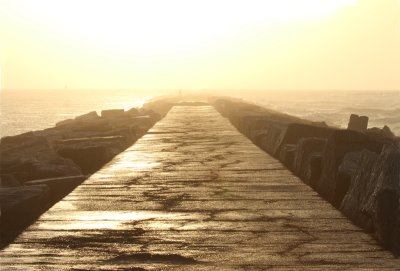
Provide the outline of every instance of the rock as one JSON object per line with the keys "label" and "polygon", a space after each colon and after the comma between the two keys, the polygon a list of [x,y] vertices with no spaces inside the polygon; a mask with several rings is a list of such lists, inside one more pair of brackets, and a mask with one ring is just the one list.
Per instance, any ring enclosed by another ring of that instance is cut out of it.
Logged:
{"label": "rock", "polygon": [[279,139],[284,131],[284,126],[275,124],[273,124],[269,126],[265,135],[263,138],[263,140],[260,145],[262,149],[269,153],[269,154],[273,155],[278,147],[279,143]]}
{"label": "rock", "polygon": [[350,152],[346,153],[341,164],[338,169],[336,179],[337,184],[336,185],[336,189],[334,197],[334,202],[342,202],[343,198],[348,190],[352,176],[354,175],[361,162],[362,154],[369,153],[372,155],[376,154],[365,149],[360,151]]}
{"label": "rock", "polygon": [[83,174],[90,174],[95,172],[108,162],[117,154],[124,150],[128,145],[123,136],[110,136],[108,137],[79,138],[59,141],[56,144],[58,154],[65,158],[70,159],[79,166]]}
{"label": "rock", "polygon": [[58,153],[63,157],[70,159],[76,163],[80,168],[83,174],[91,174],[95,172],[101,168],[105,164],[111,160],[115,155],[115,153],[111,153],[106,147],[100,146],[94,147],[70,148],[60,149]]}
{"label": "rock", "polygon": [[50,191],[47,185],[33,185],[31,186],[27,186],[4,188],[0,188],[0,204],[1,208],[0,225],[0,248],[11,242],[22,230],[32,222],[44,211],[50,206]]}
{"label": "rock", "polygon": [[315,121],[311,122],[311,125],[315,126],[326,127],[328,128],[330,126],[324,121]]}
{"label": "rock", "polygon": [[24,148],[47,143],[47,139],[44,137],[37,136],[32,132],[27,132],[29,133],[24,133],[19,135],[13,136],[2,137],[0,142],[1,144],[0,146],[4,148],[16,147],[20,148]]}
{"label": "rock", "polygon": [[56,146],[69,145],[77,146],[81,147],[88,146],[109,145],[121,147],[123,147],[125,142],[124,141],[124,137],[122,136],[109,136],[105,137],[95,137],[79,138],[75,138],[60,140],[55,142]]}
{"label": "rock", "polygon": [[262,148],[262,144],[267,138],[267,130],[265,129],[261,130],[256,130],[252,132],[251,137],[252,142],[259,147]]}
{"label": "rock", "polygon": [[326,144],[327,139],[315,137],[308,138],[303,138],[298,141],[296,151],[294,157],[294,161],[293,170],[295,174],[301,178],[304,182],[309,184],[310,180],[306,176],[309,169],[310,160],[312,155],[317,154],[322,156],[322,152]]}
{"label": "rock", "polygon": [[286,144],[297,144],[300,139],[312,137],[327,138],[335,131],[334,129],[325,127],[308,125],[308,124],[293,123],[288,125],[285,131],[281,135],[277,143],[277,147],[274,151],[275,154],[278,154],[280,152],[280,148]]}
{"label": "rock", "polygon": [[10,174],[0,174],[0,187],[17,187],[21,185],[20,183],[14,175]]}
{"label": "rock", "polygon": [[286,144],[282,146],[280,150],[279,159],[288,169],[293,170],[294,158],[296,150],[296,145],[294,144]]}
{"label": "rock", "polygon": [[128,120],[131,125],[134,125],[149,128],[153,124],[154,120],[150,115],[143,115],[141,116],[134,117]]}
{"label": "rock", "polygon": [[341,175],[351,178],[354,174],[360,164],[362,155],[367,152],[372,154],[374,153],[364,149],[363,150],[354,152],[350,152],[346,153],[341,164],[340,165],[338,169],[338,175]]}
{"label": "rock", "polygon": [[382,129],[376,127],[370,128],[366,131],[369,134],[373,136],[382,137],[390,138],[394,138],[395,136],[393,132],[391,131],[389,127],[385,125]]}
{"label": "rock", "polygon": [[174,104],[166,99],[162,100],[149,102],[143,105],[143,106],[139,111],[140,114],[146,114],[151,111],[155,121],[157,121],[164,117],[169,111],[173,105]]}
{"label": "rock", "polygon": [[320,178],[321,177],[322,165],[322,155],[318,154],[312,154],[309,159],[309,163],[306,167],[305,176],[303,180],[303,181],[311,186],[311,187],[316,188],[317,182]]}
{"label": "rock", "polygon": [[270,119],[267,117],[263,115],[256,114],[252,114],[250,115],[246,115],[238,117],[237,118],[237,129],[242,133],[249,137],[251,140],[252,138],[252,134],[256,133],[260,130],[266,129],[269,125],[268,122],[269,124]]}
{"label": "rock", "polygon": [[317,191],[326,199],[336,207],[340,207],[340,202],[335,201],[335,194],[337,190],[337,175],[338,169],[346,153],[360,151],[364,149],[377,153],[381,152],[383,145],[390,141],[381,141],[364,134],[355,131],[347,130],[336,130],[328,140],[323,153],[322,168],[321,177],[317,184]]}
{"label": "rock", "polygon": [[11,175],[18,181],[18,183],[22,184],[30,179],[29,174],[28,172],[23,172],[13,171],[12,174],[8,174]]}
{"label": "rock", "polygon": [[86,175],[80,175],[76,176],[62,177],[55,178],[51,178],[29,181],[24,184],[29,186],[34,185],[47,185],[50,189],[52,201],[52,203],[54,203],[60,200],[65,196],[71,192],[74,188],[80,184],[86,179]]}
{"label": "rock", "polygon": [[168,112],[164,112],[160,113],[151,109],[146,109],[142,108],[140,111],[140,114],[143,116],[147,116],[153,120],[155,122],[159,120],[163,117],[162,113],[166,113],[165,114]]}
{"label": "rock", "polygon": [[382,128],[383,133],[387,135],[389,137],[393,137],[395,136],[393,132],[391,130],[387,125],[383,125],[385,126]]}
{"label": "rock", "polygon": [[[147,129],[142,130],[142,129],[135,126],[132,127],[126,126],[127,127],[116,129],[104,134],[105,137],[115,137],[120,138],[122,143],[123,141],[125,142],[123,148],[127,147],[133,144],[140,136],[144,134]],[[122,137],[124,140],[122,141]]]}
{"label": "rock", "polygon": [[78,116],[74,119],[77,121],[89,121],[94,120],[99,118],[99,117],[96,111],[91,111],[91,112]]}
{"label": "rock", "polygon": [[3,174],[12,175],[18,182],[22,183],[33,178],[32,176],[36,170],[35,165],[34,166],[35,161],[33,160],[20,155],[11,156],[10,154],[6,155],[2,155],[0,162],[0,169]]}
{"label": "rock", "polygon": [[0,167],[2,174],[11,174],[20,182],[24,182],[28,180],[38,179],[52,177],[68,176],[81,174],[80,169],[71,160],[65,159],[57,154],[44,137],[30,136],[23,140],[19,136],[17,141],[13,140],[8,140],[0,144]]}
{"label": "rock", "polygon": [[125,112],[124,109],[112,109],[108,110],[102,110],[101,113],[101,117],[107,118],[112,117],[118,117],[123,116]]}
{"label": "rock", "polygon": [[135,116],[139,114],[139,110],[138,109],[134,107],[135,108],[132,108],[126,111],[125,113],[132,116]]}
{"label": "rock", "polygon": [[56,127],[60,127],[65,125],[69,125],[75,123],[75,120],[71,119],[68,119],[60,121],[55,124]]}
{"label": "rock", "polygon": [[[229,118],[230,122],[242,133],[245,135],[257,145],[264,150],[275,157],[279,157],[280,151],[279,147],[288,144],[296,144],[297,140],[289,141],[292,139],[289,138],[292,133],[288,133],[287,138],[290,140],[286,141],[282,138],[285,137],[284,133],[288,128],[288,126],[296,124],[300,125],[304,124],[305,125],[311,123],[311,122],[271,110],[268,110],[257,105],[245,103],[237,100],[229,99],[218,99],[213,101],[215,108],[225,117]],[[307,125],[311,127],[318,127],[314,129],[328,129],[320,126]]]}
{"label": "rock", "polygon": [[340,209],[347,216],[356,224],[366,230],[373,232],[376,237],[381,244],[395,253],[400,255],[400,145],[386,145],[380,155],[374,153],[363,151],[360,165],[351,180],[350,186],[342,202]]}
{"label": "rock", "polygon": [[368,131],[367,130],[369,118],[366,116],[359,116],[355,114],[351,114],[348,125],[348,130],[352,130],[362,132]]}
{"label": "rock", "polygon": [[348,217],[357,225],[361,227],[365,230],[369,232],[373,232],[372,217],[363,212],[364,207],[368,201],[372,194],[376,185],[376,182],[372,183],[371,181],[372,177],[372,170],[379,156],[378,154],[365,150],[364,150],[360,152],[361,154],[361,159],[359,164],[351,179],[350,186],[341,203],[340,210]]}
{"label": "rock", "polygon": [[72,131],[77,132],[90,132],[91,134],[95,133],[99,133],[111,131],[113,129],[111,123],[107,120],[98,118],[90,121],[82,121],[74,123],[72,127],[71,126]]}
{"label": "rock", "polygon": [[29,213],[31,209],[35,207],[40,207],[37,209],[41,209],[49,203],[49,193],[50,191],[48,185],[33,185],[31,186],[26,186],[7,188],[0,188],[0,201],[2,209],[2,216],[10,213],[25,212]]}

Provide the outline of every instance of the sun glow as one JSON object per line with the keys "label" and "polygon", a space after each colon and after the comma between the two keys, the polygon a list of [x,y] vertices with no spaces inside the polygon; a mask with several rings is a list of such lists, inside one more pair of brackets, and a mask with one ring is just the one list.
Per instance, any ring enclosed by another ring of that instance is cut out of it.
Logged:
{"label": "sun glow", "polygon": [[280,23],[320,19],[332,14],[341,7],[354,4],[356,0],[286,0],[274,1],[258,0],[236,1],[221,0],[217,1],[206,0],[200,1],[174,0],[165,1],[161,0],[131,1],[126,0],[108,1],[80,1],[74,0],[62,1],[45,0],[29,1],[17,0],[12,2],[14,7],[20,10],[31,20],[38,22],[43,28],[65,37],[69,37],[72,41],[92,43],[98,47],[112,49],[137,49],[143,52],[162,48],[172,50],[196,46],[200,43],[212,42],[238,31],[246,31],[247,28],[259,25],[266,27]]}
{"label": "sun glow", "polygon": [[400,14],[398,0],[204,0],[16,0],[0,0],[0,58],[3,70],[2,84],[4,89],[64,89],[68,84],[68,90],[79,89],[171,90],[180,89],[385,89],[398,89],[399,51],[400,38],[399,31]]}

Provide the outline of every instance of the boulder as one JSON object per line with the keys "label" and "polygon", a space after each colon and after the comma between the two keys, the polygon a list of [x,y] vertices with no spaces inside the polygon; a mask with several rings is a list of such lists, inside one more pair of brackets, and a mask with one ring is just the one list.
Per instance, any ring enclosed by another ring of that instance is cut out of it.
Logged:
{"label": "boulder", "polygon": [[283,132],[284,134],[285,126],[283,125],[273,124],[268,127],[268,128],[265,135],[262,139],[263,140],[260,145],[261,148],[265,151],[272,155],[274,155],[275,151],[278,147],[279,143],[279,139],[281,136]]}
{"label": "boulder", "polygon": [[36,170],[34,163],[36,161],[29,160],[29,158],[25,158],[18,155],[1,155],[0,164],[0,168],[3,175],[10,175],[14,177],[18,182],[22,183],[28,180],[33,179],[32,175]]}
{"label": "boulder", "polygon": [[0,248],[11,242],[23,229],[31,223],[50,206],[50,191],[47,185],[34,185],[30,186],[26,186],[5,188],[0,188],[0,204],[1,208],[0,225]]}
{"label": "boulder", "polygon": [[112,109],[108,110],[102,110],[101,113],[101,117],[105,118],[114,117],[118,117],[123,116],[125,112],[124,109]]}
{"label": "boulder", "polygon": [[132,125],[140,126],[142,127],[146,127],[147,129],[151,127],[155,121],[150,115],[144,115],[140,116],[137,116],[129,119],[129,123]]}
{"label": "boulder", "polygon": [[329,125],[324,121],[315,121],[311,122],[311,125],[316,126],[325,127],[329,127]]}
{"label": "boulder", "polygon": [[288,169],[293,170],[294,158],[296,150],[296,145],[294,144],[286,144],[280,148],[279,159]]}
{"label": "boulder", "polygon": [[22,140],[23,137],[17,136],[17,140],[9,140],[3,141],[0,145],[0,169],[2,174],[11,174],[20,182],[24,182],[28,180],[38,179],[52,177],[68,176],[81,174],[80,168],[70,160],[64,158],[58,155],[50,145],[48,141],[43,137],[31,136],[27,137]]}
{"label": "boulder", "polygon": [[18,183],[22,184],[27,181],[30,180],[29,173],[27,172],[23,172],[13,171],[11,175],[11,173],[5,175],[9,175],[13,177]]}
{"label": "boulder", "polygon": [[94,146],[98,146],[100,145],[105,146],[109,146],[124,147],[125,143],[124,138],[123,136],[107,136],[105,137],[95,137],[79,138],[75,138],[65,139],[54,142],[58,149],[62,146],[73,146],[77,147]]}
{"label": "boulder", "polygon": [[50,188],[51,198],[52,203],[54,203],[60,200],[65,196],[71,192],[74,188],[80,184],[86,179],[86,175],[80,175],[76,176],[62,177],[55,178],[51,178],[29,181],[24,184],[29,186],[34,185],[46,185]]}
{"label": "boulder", "polygon": [[337,184],[336,185],[336,189],[334,197],[334,202],[342,202],[343,198],[345,195],[349,187],[352,176],[354,175],[361,162],[362,155],[367,152],[372,154],[376,154],[365,149],[364,149],[360,151],[350,152],[346,153],[338,169],[336,179]]}
{"label": "boulder", "polygon": [[394,137],[395,135],[387,125],[384,125],[383,129],[382,127],[382,132],[388,136],[389,137]]}
{"label": "boulder", "polygon": [[17,187],[21,185],[21,184],[14,175],[10,174],[0,174],[0,187]]}
{"label": "boulder", "polygon": [[60,121],[55,124],[56,127],[60,127],[65,125],[69,125],[75,123],[75,120],[71,119],[68,119]]}
{"label": "boulder", "polygon": [[9,149],[10,148],[26,148],[34,146],[43,144],[47,144],[47,140],[46,138],[41,136],[37,136],[32,132],[27,132],[29,133],[24,133],[19,135],[13,136],[8,136],[1,138],[0,143],[0,147]]}
{"label": "boulder", "polygon": [[169,100],[163,100],[159,101],[155,101],[149,102],[143,105],[143,106],[139,111],[140,114],[148,114],[145,112],[152,112],[151,114],[153,115],[155,120],[157,121],[164,117],[169,111],[173,105],[173,103],[168,101]]}
{"label": "boulder", "polygon": [[[159,120],[164,116],[163,114],[169,113],[162,110],[161,113],[152,109],[148,109],[142,108],[140,111],[140,115],[143,116],[147,116],[154,121],[152,122],[154,123]],[[139,115],[138,117],[140,117]]]}
{"label": "boulder", "polygon": [[265,129],[261,130],[256,130],[252,132],[252,137],[251,139],[254,144],[261,148],[262,148],[262,143],[266,140],[267,134],[267,130]]}
{"label": "boulder", "polygon": [[357,225],[369,232],[373,232],[372,217],[366,213],[363,212],[364,207],[372,195],[376,185],[376,179],[374,183],[371,182],[372,177],[372,170],[379,156],[378,154],[365,150],[361,152],[361,159],[351,179],[349,188],[344,197],[340,206],[340,210]]}
{"label": "boulder", "polygon": [[260,134],[264,133],[268,133],[267,132],[270,127],[280,127],[283,131],[286,127],[286,123],[284,122],[278,121],[274,119],[275,118],[270,116],[264,115],[257,115],[259,116],[254,116],[250,118],[243,118],[243,124],[241,124],[243,130],[242,131],[246,136],[256,144],[260,145],[260,142],[257,140]]}
{"label": "boulder", "polygon": [[129,115],[134,116],[138,115],[140,113],[139,110],[140,109],[138,109],[134,107],[130,109],[125,112],[125,113]]}
{"label": "boulder", "polygon": [[369,118],[366,116],[359,116],[355,114],[351,114],[348,125],[348,130],[352,130],[362,132],[368,131],[367,130]]}
{"label": "boulder", "polygon": [[75,139],[64,140],[56,142],[56,147],[58,154],[65,158],[71,159],[76,164],[79,166],[83,174],[90,174],[95,172],[112,159],[115,155],[119,153],[127,147],[128,147],[126,140],[123,136],[110,136],[108,137],[77,138]]}
{"label": "boulder", "polygon": [[98,134],[103,132],[107,132],[111,130],[112,130],[112,125],[109,120],[97,118],[95,119],[90,120],[92,121],[82,121],[74,123],[72,127],[71,128],[74,133],[79,132],[87,132],[93,135],[94,134]]}
{"label": "boulder", "polygon": [[280,148],[286,144],[297,144],[301,138],[305,138],[314,137],[323,138],[327,138],[335,131],[334,129],[320,126],[316,126],[305,124],[297,123],[293,123],[288,125],[286,129],[281,135],[277,143],[277,147],[274,151],[275,154],[278,154],[280,152]]}
{"label": "boulder", "polygon": [[238,118],[237,125],[238,125],[237,129],[251,139],[252,135],[251,134],[261,129],[265,128],[269,125],[267,124],[269,120],[267,116],[262,115],[258,114],[254,114],[250,115],[246,115],[239,117]]}
{"label": "boulder", "polygon": [[385,125],[382,129],[376,127],[370,128],[366,131],[369,134],[373,136],[381,137],[394,138],[395,136],[393,132],[391,131],[389,127]]}
{"label": "boulder", "polygon": [[317,184],[317,182],[320,178],[321,177],[322,165],[322,155],[320,154],[312,154],[309,159],[309,163],[306,165],[306,169],[304,178],[302,180],[306,183],[308,184],[315,189]]}
{"label": "boulder", "polygon": [[37,137],[41,137],[46,139],[50,144],[51,145],[54,140],[58,140],[63,138],[73,131],[72,130],[72,129],[75,123],[77,123],[77,122],[73,120],[70,124],[61,125],[50,128],[45,129],[43,130],[35,131],[34,134]]}
{"label": "boulder", "polygon": [[366,230],[373,232],[375,236],[382,245],[399,255],[400,253],[400,145],[386,145],[379,155],[369,152],[363,151],[360,164],[352,178],[350,186],[344,198],[340,207],[342,212],[358,225]]}
{"label": "boulder", "polygon": [[5,188],[0,188],[0,202],[2,213],[2,217],[10,213],[14,214],[23,212],[30,213],[32,209],[43,209],[43,206],[48,206],[49,200],[49,193],[50,191],[47,185],[42,184],[40,185],[25,186]]}
{"label": "boulder", "polygon": [[379,140],[358,132],[349,130],[336,130],[329,138],[323,152],[322,168],[321,177],[317,184],[317,191],[326,199],[336,207],[340,207],[340,202],[335,201],[335,194],[337,190],[337,175],[338,169],[346,153],[360,151],[364,149],[377,153],[380,153],[386,141]]}
{"label": "boulder", "polygon": [[51,177],[69,176],[79,174],[81,174],[80,169],[70,160],[60,156],[52,150],[47,152],[47,154],[42,154],[35,156],[34,154],[24,153],[10,153],[7,157],[3,156],[0,163],[2,173],[13,175],[19,182],[24,182],[30,180]]}
{"label": "boulder", "polygon": [[304,182],[309,183],[310,180],[306,179],[306,174],[309,169],[310,160],[312,155],[317,154],[321,156],[326,143],[327,139],[315,137],[308,138],[303,138],[298,141],[296,151],[294,157],[294,161],[293,170],[295,174],[301,178]]}
{"label": "boulder", "polygon": [[91,121],[99,118],[99,117],[96,111],[92,111],[90,112],[76,117],[75,120],[80,121]]}
{"label": "boulder", "polygon": [[129,146],[133,144],[144,132],[138,127],[134,126],[128,127],[130,126],[126,126],[122,128],[117,128],[110,131],[106,133],[104,133],[104,137],[116,137],[122,140],[122,138],[124,139],[123,144],[124,144],[124,148]]}

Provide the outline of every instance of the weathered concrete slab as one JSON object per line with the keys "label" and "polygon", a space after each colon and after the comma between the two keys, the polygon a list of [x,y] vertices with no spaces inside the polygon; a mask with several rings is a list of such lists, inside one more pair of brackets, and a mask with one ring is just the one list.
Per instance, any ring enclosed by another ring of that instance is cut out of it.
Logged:
{"label": "weathered concrete slab", "polygon": [[157,124],[133,146],[119,155],[46,213],[11,245],[0,253],[0,266],[5,270],[266,270],[400,270],[400,260],[380,248],[372,238],[353,225],[343,216],[287,170],[278,162],[259,149],[243,136],[210,106],[192,107],[173,107],[165,118]]}

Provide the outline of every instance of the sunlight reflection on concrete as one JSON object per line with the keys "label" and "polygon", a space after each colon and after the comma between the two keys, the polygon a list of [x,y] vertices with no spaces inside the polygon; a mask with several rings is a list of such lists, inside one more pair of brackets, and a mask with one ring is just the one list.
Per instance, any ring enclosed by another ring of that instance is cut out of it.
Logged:
{"label": "sunlight reflection on concrete", "polygon": [[148,170],[156,167],[162,164],[158,162],[147,162],[139,161],[135,162],[129,161],[124,161],[122,162],[117,162],[113,164],[108,167],[109,170],[122,170],[139,171]]}
{"label": "sunlight reflection on concrete", "polygon": [[[138,211],[133,212],[123,211],[77,211],[79,212],[68,213],[61,217],[59,223],[53,220],[48,220],[38,225],[38,228],[54,230],[64,230],[111,229],[118,229],[125,228],[124,223],[131,224],[138,221],[149,220],[155,219],[159,221],[166,220],[166,221],[179,220],[191,218],[194,219],[193,215],[188,215],[184,213],[158,212]],[[151,223],[152,228],[162,229],[171,227],[171,223]]]}
{"label": "sunlight reflection on concrete", "polygon": [[125,170],[134,171],[142,171],[152,169],[162,164],[153,160],[152,158],[151,160],[146,157],[147,154],[140,152],[130,152],[128,151],[116,157],[115,157],[112,163],[108,165],[107,169],[112,171],[116,170],[117,171]]}

